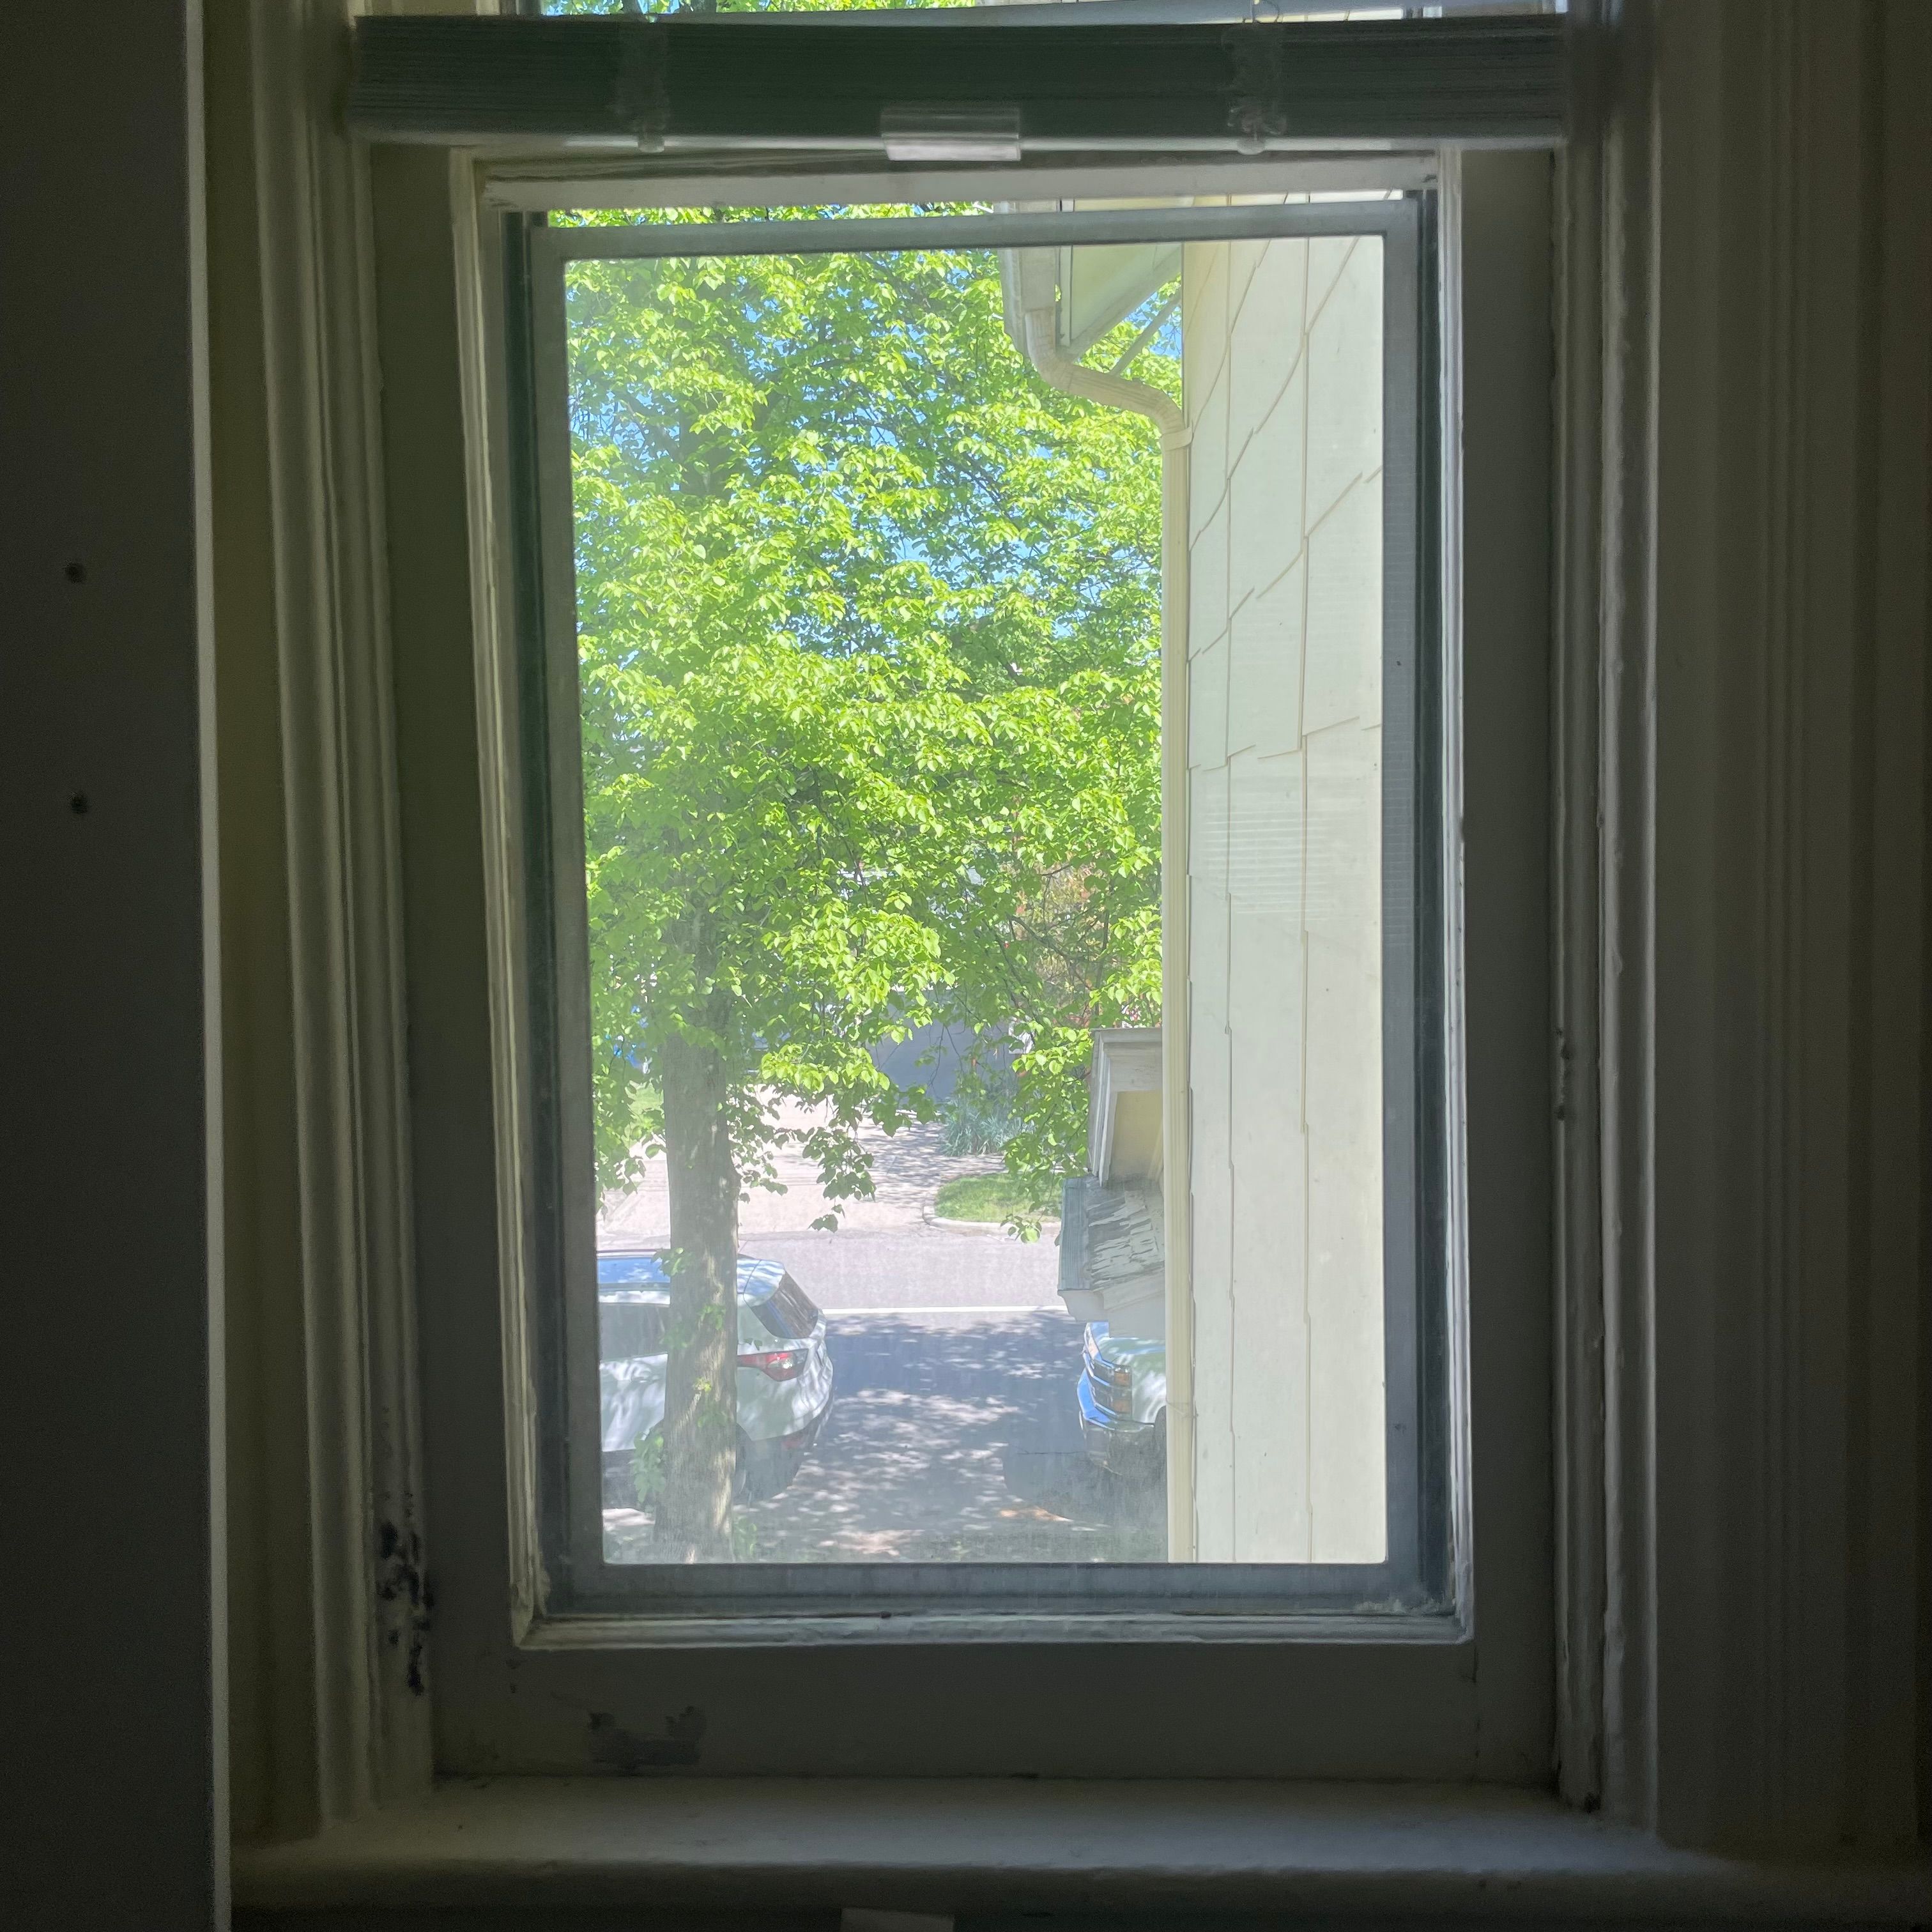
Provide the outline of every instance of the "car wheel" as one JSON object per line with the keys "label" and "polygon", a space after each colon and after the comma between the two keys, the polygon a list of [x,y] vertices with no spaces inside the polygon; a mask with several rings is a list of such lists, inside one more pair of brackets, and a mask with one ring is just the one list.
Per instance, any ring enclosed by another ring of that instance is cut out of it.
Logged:
{"label": "car wheel", "polygon": [[734,1484],[734,1500],[742,1502],[763,1502],[776,1496],[790,1485],[802,1468],[805,1452],[802,1449],[788,1450],[776,1441],[753,1442],[740,1430]]}
{"label": "car wheel", "polygon": [[733,1484],[734,1500],[740,1502],[756,1502],[776,1493],[771,1450],[773,1445],[753,1442],[741,1429],[738,1434]]}

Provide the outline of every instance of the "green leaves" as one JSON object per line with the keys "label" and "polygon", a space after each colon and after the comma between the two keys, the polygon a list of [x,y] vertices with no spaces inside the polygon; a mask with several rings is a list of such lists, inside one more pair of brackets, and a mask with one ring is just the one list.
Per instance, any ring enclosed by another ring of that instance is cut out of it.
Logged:
{"label": "green leaves", "polygon": [[[662,1132],[656,1064],[667,1039],[702,1040],[730,1070],[732,1144],[747,1185],[770,1184],[773,1150],[789,1139],[815,1163],[835,1202],[871,1191],[856,1131],[931,1116],[923,1091],[896,1088],[868,1049],[937,1019],[1004,1034],[1020,1048],[1013,1168],[1040,1178],[1077,1168],[1084,1156],[1088,1030],[1158,1015],[1160,454],[1149,424],[1046,389],[1006,337],[992,257],[916,254],[577,264],[568,292],[588,902],[600,1182],[630,1180]],[[824,1104],[822,1126],[782,1126],[775,1096]]]}
{"label": "green leaves", "polygon": [[636,1506],[641,1510],[654,1510],[662,1493],[664,1480],[664,1443],[662,1435],[656,1431],[638,1437],[634,1444],[630,1470]]}

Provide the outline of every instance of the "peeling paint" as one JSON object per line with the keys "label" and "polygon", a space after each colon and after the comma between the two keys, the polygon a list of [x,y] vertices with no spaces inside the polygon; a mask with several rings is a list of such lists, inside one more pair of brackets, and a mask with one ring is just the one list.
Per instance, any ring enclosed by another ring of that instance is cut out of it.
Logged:
{"label": "peeling paint", "polygon": [[434,1596],[422,1571],[422,1538],[412,1528],[406,1534],[386,1519],[377,1524],[376,1593],[380,1604],[396,1607],[381,1615],[387,1624],[387,1647],[400,1649],[404,1634],[409,1637],[404,1681],[412,1695],[426,1695],[427,1639],[434,1606]]}
{"label": "peeling paint", "polygon": [[622,1727],[608,1712],[592,1712],[588,1714],[591,1756],[597,1763],[627,1775],[656,1769],[694,1766],[699,1761],[699,1746],[707,1726],[705,1715],[697,1706],[688,1706],[683,1712],[666,1718],[664,1737],[643,1737]]}

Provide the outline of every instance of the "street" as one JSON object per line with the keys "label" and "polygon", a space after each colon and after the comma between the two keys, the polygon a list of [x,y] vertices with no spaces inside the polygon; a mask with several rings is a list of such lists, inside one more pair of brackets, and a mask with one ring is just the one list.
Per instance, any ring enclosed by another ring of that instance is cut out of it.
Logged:
{"label": "street", "polygon": [[996,1226],[967,1229],[926,1224],[898,1229],[843,1229],[836,1233],[747,1234],[740,1243],[744,1253],[781,1262],[828,1315],[859,1310],[1019,1312],[1043,1310],[1064,1316],[1058,1292],[1057,1224],[1048,1223],[1040,1239],[1024,1244]]}
{"label": "street", "polygon": [[[1160,1560],[1164,1551],[1163,1504],[1158,1491],[1135,1491],[1092,1466],[1082,1450],[1073,1392],[1080,1366],[1080,1324],[1058,1310],[1019,1313],[828,1312],[828,1336],[836,1375],[836,1395],[825,1430],[795,1481],[780,1496],[740,1509],[752,1540],[746,1555],[759,1562]],[[650,1561],[647,1520],[635,1511],[606,1510],[607,1547],[612,1561]]]}
{"label": "street", "polygon": [[[1082,1329],[1057,1298],[1058,1224],[1046,1222],[1040,1240],[1023,1244],[995,1226],[956,1226],[932,1218],[932,1195],[947,1178],[997,1167],[996,1160],[945,1157],[931,1127],[875,1138],[874,1199],[857,1205],[837,1232],[812,1231],[806,1223],[826,1208],[808,1171],[781,1172],[788,1192],[754,1196],[743,1211],[742,1252],[782,1262],[824,1311],[836,1381],[831,1414],[798,1477],[781,1496],[738,1509],[745,1555],[758,1562],[1160,1560],[1164,1553],[1164,1502],[1158,1488],[1134,1490],[1099,1471],[1082,1452],[1076,1402]],[[650,1246],[663,1240],[662,1184],[654,1174],[638,1192],[606,1209],[600,1245]],[[611,1561],[650,1561],[649,1520],[636,1510],[606,1510],[606,1550]]]}

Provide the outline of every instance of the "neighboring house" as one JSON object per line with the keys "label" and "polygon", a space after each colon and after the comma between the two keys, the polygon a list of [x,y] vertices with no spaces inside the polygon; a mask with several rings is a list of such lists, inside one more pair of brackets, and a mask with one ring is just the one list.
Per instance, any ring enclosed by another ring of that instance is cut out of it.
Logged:
{"label": "neighboring house", "polygon": [[1059,1291],[1070,1312],[1083,1321],[1105,1321],[1114,1335],[1163,1339],[1167,1333],[1167,1276],[1162,1178],[1161,1033],[1153,1028],[1096,1030],[1090,1078],[1089,1174],[1066,1183],[1063,1198]]}
{"label": "neighboring house", "polygon": [[[1168,820],[1168,868],[1186,872],[1183,931],[1168,927],[1168,1030],[1096,1034],[1090,1176],[1070,1188],[1063,1239],[1062,1289],[1072,1310],[1124,1333],[1167,1337],[1171,1401],[1193,1424],[1169,1435],[1169,1554],[1195,1560],[1377,1562],[1384,1555],[1381,984],[1382,254],[1377,239],[1346,238],[1010,252],[1003,262],[1010,332],[1055,386],[1150,416],[1162,430],[1166,511],[1164,650],[1187,674],[1167,680],[1166,784],[1184,795]],[[1179,272],[1183,325],[1184,403],[1076,363],[1084,349]],[[1178,1159],[1161,1147],[1161,1087],[1184,1079],[1191,1143]],[[1130,1122],[1152,1122],[1152,1149],[1142,1150]]]}
{"label": "neighboring house", "polygon": [[915,1030],[904,1040],[879,1041],[870,1048],[874,1064],[901,1088],[922,1087],[935,1102],[950,1100],[963,1072],[973,1063],[985,1068],[1003,1068],[1010,1064],[1011,1051],[1001,1040],[978,1036],[968,1027],[929,1023]]}

